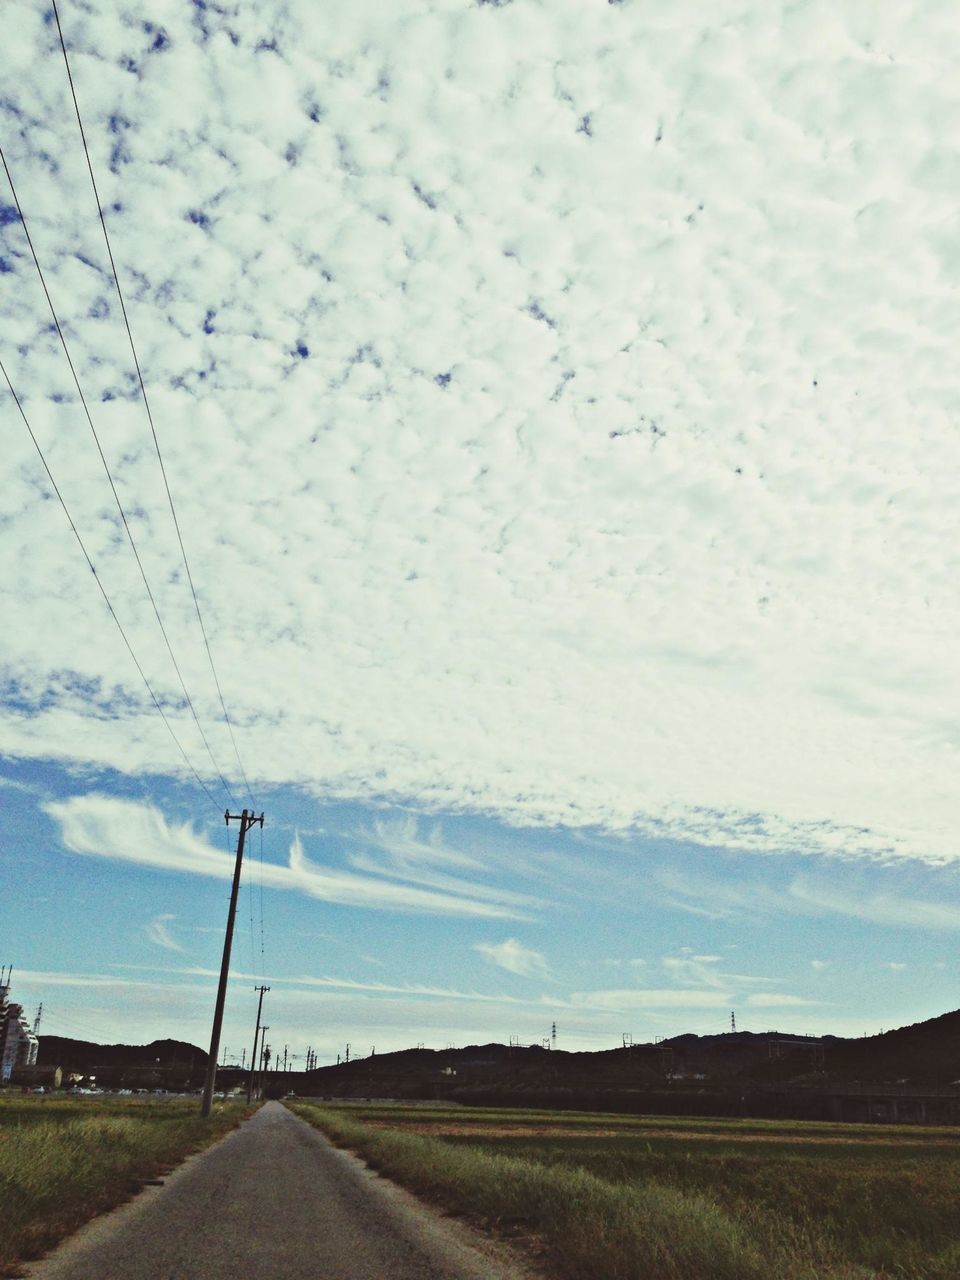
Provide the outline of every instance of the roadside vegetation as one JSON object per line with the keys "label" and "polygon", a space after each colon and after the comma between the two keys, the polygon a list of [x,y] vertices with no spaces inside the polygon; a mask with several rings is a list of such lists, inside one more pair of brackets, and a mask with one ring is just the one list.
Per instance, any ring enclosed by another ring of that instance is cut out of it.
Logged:
{"label": "roadside vegetation", "polygon": [[390,1177],[453,1212],[470,1215],[543,1255],[550,1273],[571,1280],[754,1280],[955,1280],[960,1274],[960,1242],[956,1229],[956,1207],[960,1193],[960,1130],[729,1120],[407,1106],[294,1104],[292,1109]]}
{"label": "roadside vegetation", "polygon": [[210,1144],[239,1123],[253,1109],[237,1103],[219,1104],[208,1121],[199,1116],[199,1099],[148,1099],[111,1097],[68,1098],[13,1095],[0,1098],[0,1276],[23,1274],[18,1264],[44,1253],[90,1218],[126,1200],[147,1181],[167,1173],[192,1152]]}

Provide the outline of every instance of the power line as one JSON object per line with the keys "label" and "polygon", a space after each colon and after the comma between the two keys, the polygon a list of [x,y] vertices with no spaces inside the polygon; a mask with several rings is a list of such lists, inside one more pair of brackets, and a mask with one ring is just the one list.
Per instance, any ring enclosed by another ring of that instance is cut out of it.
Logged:
{"label": "power line", "polygon": [[233,727],[226,705],[203,618],[161,450],[129,321],[92,165],[56,1],[52,1],[63,58],[90,178],[106,248],[145,408],[183,561],[211,671],[244,786],[251,799],[255,802],[240,754]]}
{"label": "power line", "polygon": [[247,880],[249,913],[251,957],[251,972],[255,973],[257,965],[256,956],[254,914],[254,889],[252,880],[248,875]]}
{"label": "power line", "polygon": [[68,507],[50,469],[48,462],[28,420],[1,358],[0,369],[42,463],[48,479],[61,505],[89,569],[93,576],[112,618],[137,669],[154,705],[191,773],[213,804],[217,802],[215,798],[192,763],[171,724],[138,659],[125,630],[104,587]]}
{"label": "power line", "polygon": [[[44,1022],[48,1027],[51,1020],[69,1030],[79,1031],[86,1035],[90,1030],[89,1024],[67,1017],[55,1010],[51,1011],[48,1005],[44,1010]],[[44,1036],[47,1038],[58,1033],[47,1031]]]}
{"label": "power line", "polygon": [[263,825],[261,822],[260,829],[259,852],[260,880],[260,933],[261,955],[261,975],[265,979],[265,942],[264,919],[264,868],[263,845]]}
{"label": "power line", "polygon": [[230,789],[216,761],[188,691],[138,551],[131,529],[97,433],[44,276],[19,200],[5,155],[0,145],[0,156],[23,229],[66,358],[119,513],[146,591],[187,704],[192,714],[212,764],[228,797],[233,799]]}

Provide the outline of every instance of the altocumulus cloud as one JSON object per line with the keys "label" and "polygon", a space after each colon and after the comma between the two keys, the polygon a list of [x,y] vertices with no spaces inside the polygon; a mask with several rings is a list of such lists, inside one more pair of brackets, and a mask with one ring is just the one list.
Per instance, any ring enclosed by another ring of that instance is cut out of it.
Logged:
{"label": "altocumulus cloud", "polygon": [[[556,1],[492,5],[413,0],[329,6],[322,24],[310,0],[214,7],[156,0],[150,31],[133,11],[94,0],[66,18],[77,86],[169,472],[237,731],[266,782],[299,784],[324,797],[400,796],[422,806],[472,808],[526,823],[591,824],[742,848],[954,859],[955,727],[942,712],[960,696],[955,548],[960,545],[959,376],[951,339],[960,272],[948,136],[958,18],[954,0],[681,6]],[[213,722],[218,709],[185,599],[146,425],[139,417],[63,75],[40,5],[13,0],[6,11],[0,129],[121,493],[128,499],[201,715]],[[14,437],[0,508],[8,548],[0,608],[20,625],[6,630],[0,751],[145,772],[179,766],[98,606],[54,502],[42,502],[27,436]],[[19,232],[4,226],[2,317],[14,380],[115,601],[190,753],[203,756],[108,510],[99,470]],[[313,868],[296,845],[277,882],[340,900],[497,915],[462,893]],[[164,832],[141,816],[137,839],[110,854],[222,876],[225,862],[188,831]],[[63,820],[78,850],[92,817],[71,809]],[[444,859],[390,836],[394,859]]]}

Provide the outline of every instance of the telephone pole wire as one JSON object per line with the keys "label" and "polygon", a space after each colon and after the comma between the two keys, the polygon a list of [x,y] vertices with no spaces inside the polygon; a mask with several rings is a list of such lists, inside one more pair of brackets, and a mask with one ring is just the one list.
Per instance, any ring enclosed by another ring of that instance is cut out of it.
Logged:
{"label": "telephone pole wire", "polygon": [[239,820],[240,826],[237,851],[226,930],[208,1062],[207,1072],[202,1101],[201,1114],[205,1118],[210,1115],[215,1084],[219,1046],[225,1000],[245,838],[247,831],[254,825],[263,826],[264,815],[261,811],[259,818],[245,808],[240,815],[233,815],[227,810],[224,815],[227,826],[233,820]]}

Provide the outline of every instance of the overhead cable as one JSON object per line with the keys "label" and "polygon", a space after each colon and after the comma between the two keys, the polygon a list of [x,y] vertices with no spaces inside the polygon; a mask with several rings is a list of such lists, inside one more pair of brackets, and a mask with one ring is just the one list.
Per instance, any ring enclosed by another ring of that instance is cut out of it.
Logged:
{"label": "overhead cable", "polygon": [[217,763],[192,701],[152,590],[98,435],[55,308],[29,230],[3,150],[0,145],[0,156],[17,210],[49,308],[105,473],[107,477],[130,546],[181,688],[214,769],[229,799],[233,801],[232,792]]}
{"label": "overhead cable", "polygon": [[260,827],[259,862],[259,869],[260,873],[259,882],[260,926],[261,970],[262,980],[265,980],[265,938],[264,915],[264,860],[263,837],[263,825],[261,822]]}
{"label": "overhead cable", "polygon": [[256,807],[223,694],[192,574],[170,485],[127,312],[92,164],[71,70],[56,0],[52,1],[63,58],[94,196],[107,252],[142,396],[185,569],[200,629],[225,722],[229,732],[240,773],[247,793]]}
{"label": "overhead cable", "polygon": [[0,369],[26,428],[42,463],[48,479],[61,505],[89,569],[95,580],[104,601],[155,707],[188,768],[211,802],[216,803],[215,798],[191,761],[172,726],[157,696],[148,679],[97,571],[80,533],[31,426],[1,358]]}

